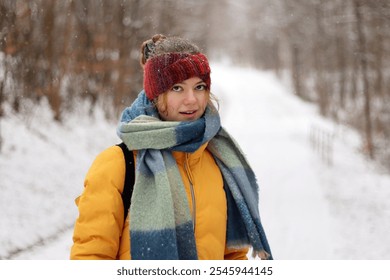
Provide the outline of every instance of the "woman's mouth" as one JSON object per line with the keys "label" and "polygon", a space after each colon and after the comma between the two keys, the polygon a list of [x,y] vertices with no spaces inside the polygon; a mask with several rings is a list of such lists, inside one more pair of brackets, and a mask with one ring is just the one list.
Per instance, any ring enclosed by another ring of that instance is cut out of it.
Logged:
{"label": "woman's mouth", "polygon": [[197,110],[190,110],[186,111],[183,111],[179,113],[187,117],[192,117],[196,115]]}

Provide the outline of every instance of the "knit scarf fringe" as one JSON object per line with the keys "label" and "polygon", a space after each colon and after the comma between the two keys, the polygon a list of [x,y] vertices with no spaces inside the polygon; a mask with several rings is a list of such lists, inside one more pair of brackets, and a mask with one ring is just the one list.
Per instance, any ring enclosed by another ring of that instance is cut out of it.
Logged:
{"label": "knit scarf fringe", "polygon": [[191,215],[184,186],[175,160],[171,151],[180,151],[190,153],[194,152],[202,145],[208,142],[207,148],[211,153],[220,169],[223,177],[228,209],[228,216],[226,237],[228,249],[237,249],[249,246],[253,246],[253,255],[265,259],[272,259],[271,251],[260,220],[258,205],[258,186],[255,175],[238,145],[228,133],[221,127],[219,115],[216,109],[209,105],[206,109],[204,116],[196,121],[184,122],[161,121],[155,108],[142,91],[132,105],[123,111],[117,131],[118,135],[130,150],[137,150],[136,175],[130,210],[130,225],[131,255],[132,259],[152,259],[156,260],[173,259],[198,259]]}

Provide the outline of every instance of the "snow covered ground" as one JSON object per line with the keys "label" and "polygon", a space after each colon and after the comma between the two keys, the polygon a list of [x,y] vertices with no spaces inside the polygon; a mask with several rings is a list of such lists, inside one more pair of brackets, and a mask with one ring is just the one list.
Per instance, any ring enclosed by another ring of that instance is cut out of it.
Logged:
{"label": "snow covered ground", "polygon": [[[212,64],[212,90],[220,100],[220,109],[223,124],[241,145],[257,175],[261,189],[260,204],[261,217],[275,258],[283,260],[338,259],[390,259],[390,176],[358,153],[360,139],[352,130],[320,118],[314,106],[298,99],[271,73],[219,64]],[[103,149],[119,142],[115,132],[116,122],[107,122],[98,111],[92,120],[85,117],[88,108],[81,106],[78,113],[68,116],[62,126],[52,122],[46,104],[39,107],[31,117],[9,116],[0,123],[3,145],[0,155],[0,213],[0,259],[68,259],[74,221],[78,215],[74,200],[82,190],[84,176],[95,156]],[[314,132],[318,135],[328,135],[330,139],[317,142],[329,145],[326,155],[330,156],[331,164],[327,163],[320,152],[314,149],[310,140]]]}

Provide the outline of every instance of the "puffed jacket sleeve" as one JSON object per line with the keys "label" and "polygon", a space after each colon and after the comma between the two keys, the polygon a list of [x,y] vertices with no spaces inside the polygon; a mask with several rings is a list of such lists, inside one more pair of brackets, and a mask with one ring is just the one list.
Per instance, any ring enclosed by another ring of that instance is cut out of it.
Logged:
{"label": "puffed jacket sleeve", "polygon": [[71,249],[70,259],[86,259],[90,260],[105,259],[116,259],[118,254],[124,221],[124,213],[121,195],[123,188],[125,173],[125,163],[123,153],[119,147],[114,146],[107,149],[97,156],[87,174],[84,183],[84,190],[80,197],[75,200],[79,211],[79,215],[75,223],[73,238],[73,245]]}
{"label": "puffed jacket sleeve", "polygon": [[249,248],[245,248],[234,250],[228,250],[226,247],[225,252],[224,259],[227,260],[246,260],[248,259],[247,255],[249,250]]}

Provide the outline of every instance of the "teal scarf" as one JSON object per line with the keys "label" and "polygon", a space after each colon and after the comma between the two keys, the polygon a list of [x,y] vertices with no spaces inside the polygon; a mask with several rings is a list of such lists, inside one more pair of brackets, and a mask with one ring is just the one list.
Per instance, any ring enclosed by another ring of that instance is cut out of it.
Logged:
{"label": "teal scarf", "polygon": [[159,119],[158,113],[153,105],[142,91],[132,105],[124,110],[117,131],[118,135],[130,150],[137,150],[136,176],[130,211],[130,221],[131,255],[132,259],[152,259],[156,260],[173,259],[198,259],[197,254],[192,221],[184,186],[175,160],[171,151],[180,151],[190,153],[194,152],[203,144],[208,142],[207,148],[215,158],[223,176],[225,193],[227,197],[228,211],[228,218],[226,235],[228,249],[236,249],[252,245],[254,253],[262,258],[272,259],[270,248],[260,220],[258,205],[258,186],[253,172],[238,145],[221,126],[218,112],[210,106],[207,107],[204,116],[196,121],[184,122],[163,121]]}

